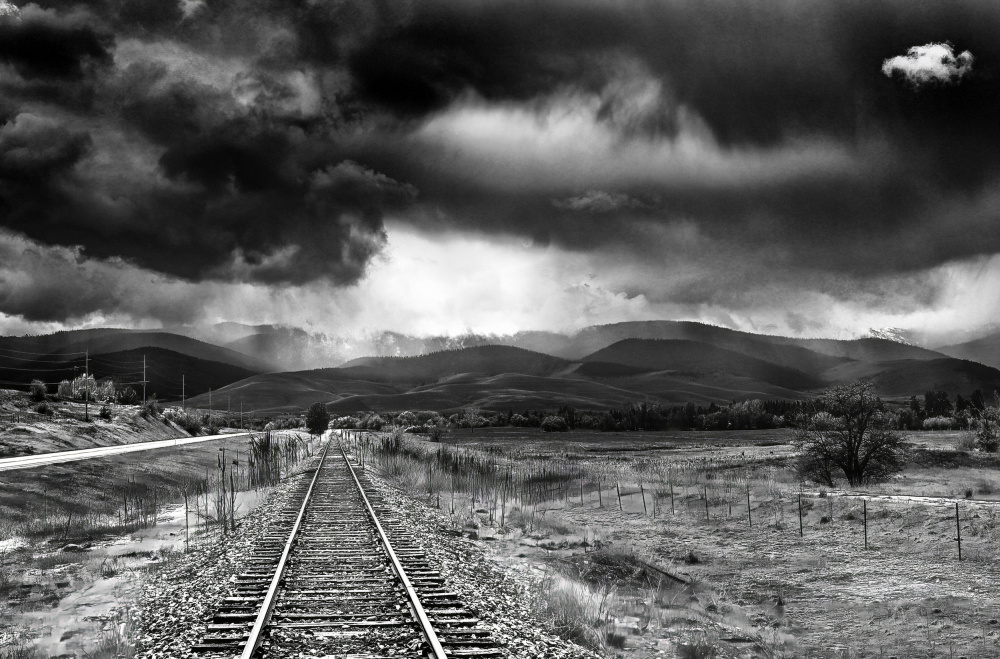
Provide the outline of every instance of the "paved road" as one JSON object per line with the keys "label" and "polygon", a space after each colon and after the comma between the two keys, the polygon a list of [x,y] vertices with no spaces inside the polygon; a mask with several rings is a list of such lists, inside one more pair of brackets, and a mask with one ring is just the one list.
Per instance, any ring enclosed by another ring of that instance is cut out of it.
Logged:
{"label": "paved road", "polygon": [[138,451],[144,451],[179,446],[248,435],[250,433],[233,433],[225,434],[195,437],[190,437],[92,448],[31,455],[12,458],[0,459],[0,471],[18,470],[59,463],[84,460],[99,457],[109,456]]}

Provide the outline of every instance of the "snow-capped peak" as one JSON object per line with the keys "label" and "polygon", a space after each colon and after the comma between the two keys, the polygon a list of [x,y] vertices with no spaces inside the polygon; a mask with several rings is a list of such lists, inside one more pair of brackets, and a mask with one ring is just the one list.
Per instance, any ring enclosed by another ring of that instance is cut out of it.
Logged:
{"label": "snow-capped peak", "polygon": [[869,338],[873,338],[884,339],[906,345],[911,345],[909,341],[905,339],[906,330],[892,327],[884,328],[869,328]]}

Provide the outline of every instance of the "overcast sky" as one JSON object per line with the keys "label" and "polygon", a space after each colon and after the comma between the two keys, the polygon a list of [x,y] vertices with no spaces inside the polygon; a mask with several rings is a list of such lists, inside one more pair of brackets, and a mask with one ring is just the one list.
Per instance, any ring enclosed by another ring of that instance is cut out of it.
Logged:
{"label": "overcast sky", "polygon": [[0,0],[0,334],[111,324],[147,327],[226,320],[291,324],[330,333],[385,329],[416,333],[511,332],[523,329],[571,330],[596,323],[655,318],[691,319],[768,333],[846,337],[887,325],[942,332],[992,323],[1000,305],[1000,7],[994,1],[933,3],[817,0],[712,1],[534,0],[524,2],[321,0],[64,0],[16,5]]}

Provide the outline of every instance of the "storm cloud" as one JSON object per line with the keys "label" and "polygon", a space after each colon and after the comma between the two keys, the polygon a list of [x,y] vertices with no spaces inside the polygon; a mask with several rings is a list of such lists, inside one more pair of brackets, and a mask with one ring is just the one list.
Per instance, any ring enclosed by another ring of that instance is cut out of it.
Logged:
{"label": "storm cloud", "polygon": [[[769,290],[812,292],[846,300],[873,281],[921,281],[921,272],[1000,253],[1000,232],[995,231],[1000,193],[999,9],[993,3],[967,0],[940,6],[889,0],[869,3],[709,2],[521,1],[334,2],[51,0],[19,6],[0,2],[0,226],[32,244],[68,250],[79,263],[119,264],[178,282],[345,287],[361,282],[392,239],[385,227],[394,223],[428,238],[458,235],[516,241],[601,263],[612,253],[632,268],[616,269],[615,291],[666,304],[736,306]],[[42,313],[7,294],[0,312],[48,320],[85,313],[73,307]],[[659,265],[666,258],[679,265],[668,272]]]}

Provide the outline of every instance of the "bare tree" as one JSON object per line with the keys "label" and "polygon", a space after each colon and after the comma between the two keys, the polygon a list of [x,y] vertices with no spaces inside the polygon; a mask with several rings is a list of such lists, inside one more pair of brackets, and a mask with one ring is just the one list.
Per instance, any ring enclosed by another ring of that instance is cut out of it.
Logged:
{"label": "bare tree", "polygon": [[860,381],[828,389],[821,398],[828,412],[817,414],[805,423],[798,437],[801,454],[799,467],[802,474],[831,486],[836,476],[841,472],[852,487],[899,472],[905,467],[906,445],[902,437],[895,429],[892,416],[876,393],[874,383],[869,381]]}

